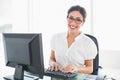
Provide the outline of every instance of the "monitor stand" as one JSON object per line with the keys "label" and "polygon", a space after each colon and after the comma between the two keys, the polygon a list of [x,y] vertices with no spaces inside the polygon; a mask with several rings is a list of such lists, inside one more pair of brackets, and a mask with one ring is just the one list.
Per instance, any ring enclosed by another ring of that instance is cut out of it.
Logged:
{"label": "monitor stand", "polygon": [[26,75],[24,74],[24,70],[22,65],[16,65],[15,71],[14,75],[3,77],[5,80],[39,80],[39,77],[32,76],[30,75]]}
{"label": "monitor stand", "polygon": [[15,68],[14,79],[17,80],[23,80],[24,76],[24,70],[22,65],[16,65]]}
{"label": "monitor stand", "polygon": [[[36,77],[24,76],[24,79],[22,80],[40,80],[38,79],[40,78]],[[4,80],[20,80],[18,79],[14,79],[14,76],[12,75],[8,76],[4,77],[3,76]]]}

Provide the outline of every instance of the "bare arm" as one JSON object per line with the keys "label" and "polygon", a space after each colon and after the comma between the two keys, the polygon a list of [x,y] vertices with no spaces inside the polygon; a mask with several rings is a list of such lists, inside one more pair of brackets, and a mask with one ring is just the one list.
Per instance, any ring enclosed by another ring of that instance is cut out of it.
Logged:
{"label": "bare arm", "polygon": [[52,61],[56,62],[55,56],[55,52],[52,50],[51,49],[50,61]]}
{"label": "bare arm", "polygon": [[55,56],[55,52],[52,50],[51,49],[50,61],[49,63],[50,65],[49,69],[52,70],[57,70],[55,71],[60,70],[60,66],[59,65],[56,61]]}
{"label": "bare arm", "polygon": [[91,74],[93,71],[93,60],[92,59],[90,60],[86,60],[85,63],[85,67],[78,67],[78,72],[89,74]]}

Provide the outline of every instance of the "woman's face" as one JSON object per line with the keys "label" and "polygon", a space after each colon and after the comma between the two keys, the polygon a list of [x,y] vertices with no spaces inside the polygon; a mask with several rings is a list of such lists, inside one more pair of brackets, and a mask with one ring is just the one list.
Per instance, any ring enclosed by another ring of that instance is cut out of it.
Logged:
{"label": "woman's face", "polygon": [[83,25],[84,21],[83,20],[83,16],[78,12],[80,11],[73,11],[71,12],[70,12],[67,18],[68,26],[68,31],[72,33],[80,32],[79,31],[80,27]]}

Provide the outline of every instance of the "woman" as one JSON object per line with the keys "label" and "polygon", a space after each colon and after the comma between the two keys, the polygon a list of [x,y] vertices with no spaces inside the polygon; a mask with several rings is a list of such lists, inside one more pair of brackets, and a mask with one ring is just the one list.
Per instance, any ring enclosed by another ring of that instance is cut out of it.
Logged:
{"label": "woman", "polygon": [[[80,30],[83,25],[85,21],[86,16],[86,12],[84,8],[78,5],[74,5],[76,6],[72,6],[68,11],[67,17],[68,31],[63,33],[59,33],[54,35],[51,41],[51,52],[50,61],[50,65],[49,69],[52,70],[60,70],[65,73],[72,72],[77,72],[78,74],[76,78],[72,79],[73,80],[78,80],[82,78],[78,77],[82,74],[81,73],[87,74],[91,74],[93,71],[93,60],[95,57],[97,53],[97,49],[96,46],[92,40],[84,34],[83,34],[81,30]],[[55,79],[53,80],[57,80],[59,79]]]}

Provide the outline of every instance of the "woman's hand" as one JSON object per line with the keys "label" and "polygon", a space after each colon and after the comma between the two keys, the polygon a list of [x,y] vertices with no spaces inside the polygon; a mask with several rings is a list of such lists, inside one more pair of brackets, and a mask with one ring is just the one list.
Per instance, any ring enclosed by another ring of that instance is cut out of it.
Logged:
{"label": "woman's hand", "polygon": [[56,70],[60,70],[60,66],[57,62],[51,61],[49,63],[50,67],[48,69],[52,71],[53,70],[58,71]]}
{"label": "woman's hand", "polygon": [[78,72],[78,68],[74,65],[72,64],[70,64],[68,65],[62,69],[62,72],[67,73],[72,72],[70,73]]}

